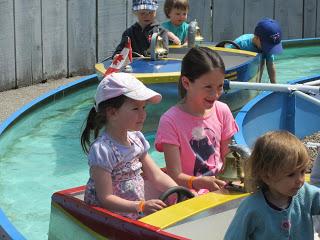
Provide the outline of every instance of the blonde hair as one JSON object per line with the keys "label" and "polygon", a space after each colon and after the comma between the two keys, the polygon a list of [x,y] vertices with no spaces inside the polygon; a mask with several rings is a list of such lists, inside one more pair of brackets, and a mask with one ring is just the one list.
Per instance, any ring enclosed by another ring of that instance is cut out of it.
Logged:
{"label": "blonde hair", "polygon": [[187,11],[189,10],[189,4],[188,0],[166,0],[164,4],[164,11],[167,18],[170,18],[169,13],[170,15],[171,10],[175,8],[176,9]]}
{"label": "blonde hair", "polygon": [[308,166],[310,159],[305,146],[297,137],[287,131],[270,131],[257,139],[250,157],[246,165],[246,174],[248,181],[246,187],[248,191],[254,191],[267,186],[262,179],[264,176],[279,177],[284,174],[288,173],[288,171],[305,168]]}

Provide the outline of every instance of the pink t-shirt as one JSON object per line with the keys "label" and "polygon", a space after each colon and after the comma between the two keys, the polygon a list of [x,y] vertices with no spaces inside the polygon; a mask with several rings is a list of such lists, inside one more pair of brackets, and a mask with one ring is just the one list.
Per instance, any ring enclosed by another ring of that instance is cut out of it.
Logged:
{"label": "pink t-shirt", "polygon": [[197,117],[184,112],[176,106],[172,107],[161,117],[155,141],[155,148],[162,153],[163,149],[163,143],[171,144],[179,146],[180,151],[181,165],[183,173],[195,176],[203,175],[210,176],[214,175],[221,170],[223,163],[221,156],[220,146],[221,142],[230,138],[238,131],[238,127],[229,108],[226,104],[216,100],[212,108],[212,113],[205,117]]}

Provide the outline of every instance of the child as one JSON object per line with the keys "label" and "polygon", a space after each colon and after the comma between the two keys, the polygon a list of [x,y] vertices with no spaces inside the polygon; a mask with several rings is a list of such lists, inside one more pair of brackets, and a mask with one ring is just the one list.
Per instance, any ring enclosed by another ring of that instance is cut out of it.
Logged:
{"label": "child", "polygon": [[163,27],[168,30],[168,37],[170,41],[170,43],[172,43],[176,45],[182,45],[186,42],[188,33],[188,29],[189,25],[186,21],[189,8],[189,5],[188,0],[166,0],[164,4],[164,10],[166,17],[170,19],[169,21],[162,23]]}
{"label": "child", "polygon": [[[320,187],[320,147],[318,147],[318,154],[316,159],[313,164],[313,167],[311,173],[310,179],[310,183],[318,187]],[[313,218],[314,222],[315,230],[317,232],[317,236],[319,240],[320,234],[320,216],[314,216]]]}
{"label": "child", "polygon": [[278,54],[282,52],[282,43],[281,45],[282,32],[278,22],[272,19],[268,18],[264,18],[258,22],[255,28],[254,34],[244,34],[233,41],[238,44],[242,50],[252,51],[255,52],[262,53],[261,69],[260,73],[260,77],[259,82],[261,79],[264,67],[264,64],[266,64],[267,69],[271,84],[272,83],[276,83],[276,73],[274,61],[274,54]]}
{"label": "child", "polygon": [[315,187],[305,182],[305,173],[309,163],[309,157],[306,149],[302,142],[292,134],[286,131],[273,131],[265,134],[257,139],[246,169],[251,186],[247,189],[255,192],[245,199],[240,205],[225,235],[225,239],[309,239],[313,239],[314,235],[312,217],[312,215],[320,214],[320,191]]}
{"label": "child", "polygon": [[132,10],[136,16],[138,21],[130,27],[122,34],[122,38],[121,42],[117,47],[113,55],[113,58],[117,54],[119,54],[124,47],[127,41],[128,37],[130,37],[133,54],[135,53],[146,56],[148,50],[150,46],[151,38],[152,34],[156,32],[160,32],[160,35],[163,39],[165,47],[168,45],[168,39],[167,32],[161,28],[159,24],[156,20],[156,11],[158,7],[157,0],[133,0]]}
{"label": "child", "polygon": [[158,151],[163,151],[165,156],[167,172],[178,184],[196,190],[200,194],[208,191],[214,191],[219,189],[225,185],[224,181],[219,180],[214,177],[222,168],[224,157],[228,151],[228,146],[230,139],[238,129],[231,112],[227,105],[217,100],[222,95],[224,79],[225,67],[222,58],[213,50],[206,47],[195,47],[190,49],[182,60],[181,75],[178,84],[181,100],[178,104],[172,107],[161,117],[155,141],[155,146]]}
{"label": "child", "polygon": [[[145,184],[141,174],[152,183],[154,188],[162,192],[177,184],[157,167],[147,152],[149,148],[149,144],[141,132],[146,115],[145,108],[147,102],[154,103],[158,103],[161,99],[161,95],[146,87],[138,80],[130,74],[122,73],[112,73],[103,79],[98,86],[95,98],[95,105],[91,110],[88,116],[85,128],[81,137],[81,144],[84,150],[88,155],[90,170],[90,178],[87,184],[84,199],[86,203],[99,206],[131,218],[136,219],[143,213],[148,214],[166,207],[165,203],[157,199],[148,200],[148,196],[145,196]],[[91,133],[94,133],[95,141],[91,144],[90,139]],[[105,130],[102,135],[98,137],[99,132],[104,126]]]}

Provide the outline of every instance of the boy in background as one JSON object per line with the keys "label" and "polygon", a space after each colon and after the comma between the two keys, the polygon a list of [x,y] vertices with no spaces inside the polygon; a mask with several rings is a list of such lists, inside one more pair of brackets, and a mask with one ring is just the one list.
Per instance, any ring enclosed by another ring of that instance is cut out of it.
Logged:
{"label": "boy in background", "polygon": [[162,24],[162,25],[168,32],[169,43],[177,45],[182,45],[186,43],[188,34],[188,29],[189,25],[186,21],[189,8],[189,4],[188,0],[166,0],[164,4],[164,10],[166,17],[170,20],[163,23]]}
{"label": "boy in background", "polygon": [[113,58],[117,54],[119,54],[124,47],[128,40],[128,37],[130,37],[133,54],[135,53],[146,56],[147,55],[147,51],[150,46],[151,38],[152,34],[156,32],[160,32],[160,36],[163,38],[165,45],[168,45],[168,38],[167,33],[159,24],[156,20],[156,11],[158,7],[157,0],[133,0],[132,9],[137,18],[137,22],[127,29],[125,31],[122,35],[122,39],[120,43],[117,47],[113,55]]}
{"label": "boy in background", "polygon": [[255,28],[254,34],[245,34],[241,36],[234,40],[235,43],[239,45],[241,50],[254,51],[252,52],[262,53],[261,69],[260,74],[259,82],[261,82],[262,73],[263,73],[265,63],[267,68],[269,78],[271,83],[276,83],[276,71],[274,61],[274,54],[278,54],[282,52],[282,43],[281,45],[282,32],[278,22],[272,19],[268,18],[262,18],[257,24]]}

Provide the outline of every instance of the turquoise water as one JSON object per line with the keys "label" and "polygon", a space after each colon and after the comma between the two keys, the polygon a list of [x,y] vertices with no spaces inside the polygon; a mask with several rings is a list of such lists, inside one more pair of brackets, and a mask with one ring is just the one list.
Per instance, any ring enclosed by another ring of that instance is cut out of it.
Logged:
{"label": "turquoise water", "polygon": [[[0,205],[11,221],[27,239],[46,239],[49,223],[51,196],[53,192],[85,184],[88,177],[87,160],[81,149],[79,142],[80,130],[89,109],[92,105],[92,97],[95,90],[95,85],[81,90],[56,101],[48,104],[23,118],[1,136],[0,141]],[[320,47],[288,48],[277,59],[277,70],[278,82],[284,83],[290,80],[320,73]],[[168,86],[158,85],[153,86],[154,89],[163,93],[164,100],[160,105],[148,106],[148,119],[144,129],[152,147],[153,143],[152,130],[156,129],[159,116],[170,106],[177,101],[177,92],[174,83]],[[162,155],[151,149],[150,153],[159,166],[163,166]],[[263,82],[268,82],[267,75],[264,74]]]}

